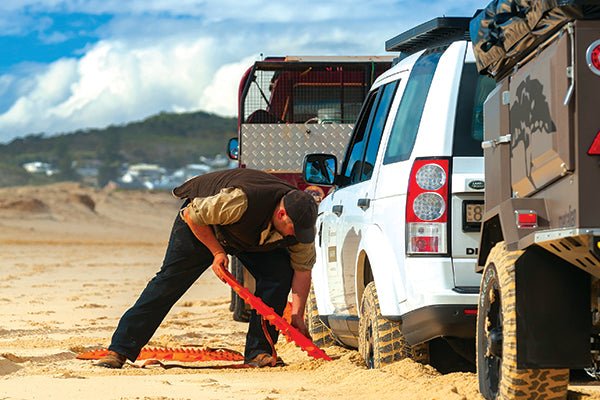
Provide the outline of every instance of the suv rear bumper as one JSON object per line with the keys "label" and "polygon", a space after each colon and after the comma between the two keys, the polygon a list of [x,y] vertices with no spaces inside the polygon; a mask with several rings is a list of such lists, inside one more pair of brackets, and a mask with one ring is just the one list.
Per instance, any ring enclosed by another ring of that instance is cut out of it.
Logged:
{"label": "suv rear bumper", "polygon": [[[383,316],[391,320],[402,320],[402,332],[409,344],[414,345],[439,337],[475,338],[476,329],[476,306],[467,304],[463,305],[434,305],[420,308],[400,316]],[[469,315],[464,311],[469,310]]]}

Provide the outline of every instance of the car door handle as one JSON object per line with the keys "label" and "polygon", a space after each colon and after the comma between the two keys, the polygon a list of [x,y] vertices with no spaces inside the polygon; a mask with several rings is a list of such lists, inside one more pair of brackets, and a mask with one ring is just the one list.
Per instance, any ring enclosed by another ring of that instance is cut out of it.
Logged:
{"label": "car door handle", "polygon": [[359,200],[358,198],[357,205],[358,207],[364,210],[368,209],[370,206],[370,199],[368,198],[360,198]]}
{"label": "car door handle", "polygon": [[342,214],[343,210],[343,205],[336,205],[332,207],[332,212],[338,216],[340,216]]}

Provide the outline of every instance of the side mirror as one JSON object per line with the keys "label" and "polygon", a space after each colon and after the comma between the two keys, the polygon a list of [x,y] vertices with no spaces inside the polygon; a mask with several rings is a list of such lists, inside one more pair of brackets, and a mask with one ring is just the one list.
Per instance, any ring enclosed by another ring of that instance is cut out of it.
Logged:
{"label": "side mirror", "polygon": [[309,154],[305,156],[303,167],[303,177],[306,182],[309,183],[326,186],[333,186],[337,170],[337,160],[335,156],[330,154]]}
{"label": "side mirror", "polygon": [[239,154],[239,142],[238,138],[231,138],[228,143],[228,157],[233,160],[238,160]]}

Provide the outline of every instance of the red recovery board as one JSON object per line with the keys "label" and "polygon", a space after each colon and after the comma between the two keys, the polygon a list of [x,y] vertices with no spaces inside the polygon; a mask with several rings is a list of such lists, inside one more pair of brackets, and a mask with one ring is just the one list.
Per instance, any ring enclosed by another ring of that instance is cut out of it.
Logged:
{"label": "red recovery board", "polygon": [[317,346],[309,339],[302,334],[282,317],[275,313],[273,309],[265,304],[261,299],[255,296],[238,282],[235,279],[231,273],[221,266],[213,265],[213,270],[218,277],[232,288],[245,302],[268,322],[281,332],[285,336],[288,341],[292,341],[310,356],[316,359],[323,359],[331,362],[331,358],[321,349]]}

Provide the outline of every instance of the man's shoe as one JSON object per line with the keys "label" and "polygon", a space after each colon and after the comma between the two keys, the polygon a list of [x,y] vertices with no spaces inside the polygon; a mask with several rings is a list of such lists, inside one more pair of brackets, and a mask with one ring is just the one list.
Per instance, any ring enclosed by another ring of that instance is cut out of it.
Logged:
{"label": "man's shoe", "polygon": [[120,369],[125,363],[127,359],[125,356],[113,351],[109,351],[107,355],[100,359],[95,365],[107,368]]}
{"label": "man's shoe", "polygon": [[283,361],[280,357],[275,358],[270,354],[265,353],[261,353],[245,364],[249,365],[249,366],[258,368],[269,367],[283,366],[285,365]]}

